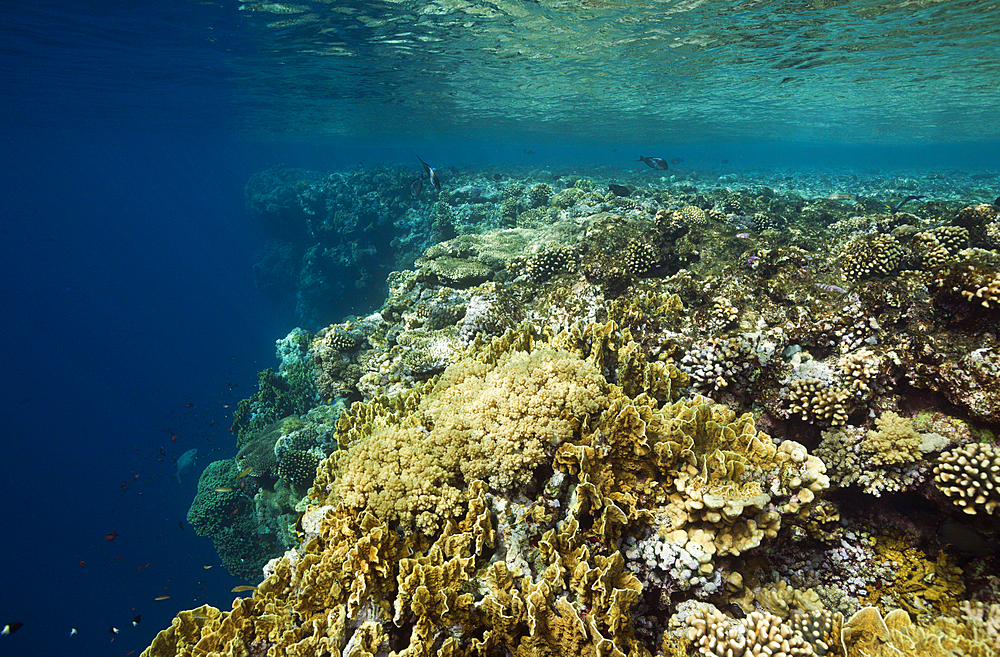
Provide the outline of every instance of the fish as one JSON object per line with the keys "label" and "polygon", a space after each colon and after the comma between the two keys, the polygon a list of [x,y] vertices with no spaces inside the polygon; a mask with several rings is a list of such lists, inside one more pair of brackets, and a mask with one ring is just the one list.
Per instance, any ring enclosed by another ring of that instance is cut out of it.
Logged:
{"label": "fish", "polygon": [[114,627],[110,627],[109,629],[109,633],[113,635],[117,635],[120,631],[118,628]]}
{"label": "fish", "polygon": [[676,165],[681,163],[685,161],[684,158],[675,157],[670,160],[670,164],[672,164]]}
{"label": "fish", "polygon": [[193,465],[198,450],[195,448],[185,452],[177,459],[175,477],[180,484],[181,481],[181,475],[185,474]]}
{"label": "fish", "polygon": [[207,564],[203,566],[203,569],[207,570],[212,568],[213,567],[211,564]]}
{"label": "fish", "polygon": [[441,190],[441,183],[436,171],[421,159],[417,156],[419,160],[423,166],[426,174],[431,183],[436,189]]}
{"label": "fish", "polygon": [[841,192],[835,192],[826,197],[827,200],[840,201],[853,201],[857,199],[857,195],[853,194]]}
{"label": "fish", "polygon": [[253,591],[257,588],[254,586],[244,585],[234,586],[231,592],[236,593],[251,591]]}
{"label": "fish", "polygon": [[894,206],[890,209],[894,212],[898,212],[903,206],[905,204],[910,201],[925,198],[927,197],[924,195],[908,195],[901,200]]}
{"label": "fish", "polygon": [[0,635],[8,635],[13,634],[19,630],[24,624],[20,622],[13,622],[5,625]]}
{"label": "fish", "polygon": [[529,149],[524,149],[524,154],[528,155],[532,155],[535,153]]}
{"label": "fish", "polygon": [[246,468],[236,477],[237,482],[238,481],[249,475],[253,470],[253,466],[250,466]]}
{"label": "fish", "polygon": [[230,492],[234,491],[232,487],[219,487],[212,490],[215,492],[223,493]]}
{"label": "fish", "polygon": [[133,626],[137,626],[140,622],[141,618],[141,614],[137,614],[132,620],[132,622]]}
{"label": "fish", "polygon": [[116,530],[111,533],[106,533],[105,536],[105,540],[106,542],[110,542],[114,540],[118,537]]}
{"label": "fish", "polygon": [[170,596],[165,595],[163,596],[158,596],[154,598],[154,601],[159,601],[166,600],[170,598]]}
{"label": "fish", "polygon": [[824,291],[831,292],[837,292],[842,294],[846,294],[847,290],[835,285],[828,284],[816,283],[815,286],[820,289]]}
{"label": "fish", "polygon": [[749,233],[745,232],[740,232],[742,233],[738,233],[734,236],[738,239],[748,239],[752,236]]}
{"label": "fish", "polygon": [[646,163],[649,166],[657,170],[668,170],[669,166],[667,161],[658,157],[644,157],[639,154],[639,161]]}
{"label": "fish", "polygon": [[939,543],[971,556],[982,557],[987,557],[1000,550],[1000,544],[995,540],[991,540],[972,527],[961,523],[949,521],[942,524],[937,531],[937,538]]}
{"label": "fish", "polygon": [[1000,197],[998,197],[993,201],[993,205],[996,206],[1000,206]]}
{"label": "fish", "polygon": [[422,190],[423,184],[423,176],[421,175],[416,178],[411,182],[410,187],[410,194],[413,199],[417,198],[420,194]]}
{"label": "fish", "polygon": [[76,628],[71,628],[70,633],[69,631],[69,636],[73,636],[78,634],[78,632]]}
{"label": "fish", "polygon": [[631,193],[628,187],[622,185],[614,184],[609,184],[608,187],[611,192],[617,196],[622,197],[629,197]]}

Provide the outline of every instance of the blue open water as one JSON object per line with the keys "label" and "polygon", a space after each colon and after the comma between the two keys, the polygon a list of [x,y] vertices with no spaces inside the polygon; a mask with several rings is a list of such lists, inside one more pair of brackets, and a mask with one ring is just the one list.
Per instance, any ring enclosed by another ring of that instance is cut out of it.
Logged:
{"label": "blue open water", "polygon": [[[268,300],[255,287],[251,268],[266,236],[245,215],[243,188],[250,176],[276,163],[316,170],[412,161],[414,151],[440,165],[634,166],[635,154],[683,154],[691,168],[727,160],[744,170],[997,171],[1000,134],[1000,7],[990,2],[459,2],[325,3],[156,2],[6,2],[0,33],[0,313],[3,339],[0,408],[3,453],[0,623],[24,622],[18,634],[0,637],[0,655],[125,655],[142,650],[177,611],[207,602],[226,610],[238,581],[220,567],[210,542],[196,536],[183,519],[195,490],[198,466],[179,484],[172,478],[175,456],[197,447],[201,464],[234,453],[229,405],[252,392],[258,370],[273,366],[274,342],[295,326],[294,299]],[[348,293],[324,321],[371,310],[371,293]]]}

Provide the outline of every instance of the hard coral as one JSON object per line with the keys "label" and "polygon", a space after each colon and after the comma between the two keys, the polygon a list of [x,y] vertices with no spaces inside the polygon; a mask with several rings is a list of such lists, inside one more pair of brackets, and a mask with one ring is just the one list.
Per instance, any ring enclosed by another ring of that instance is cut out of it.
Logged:
{"label": "hard coral", "polygon": [[594,366],[566,352],[543,348],[529,353],[516,351],[503,356],[493,365],[468,358],[448,368],[422,400],[412,422],[405,425],[388,424],[352,444],[347,455],[338,459],[339,474],[331,479],[330,497],[355,508],[370,508],[381,518],[433,533],[442,520],[457,513],[461,499],[460,482],[481,478],[500,490],[527,483],[536,468],[558,444],[574,437],[590,415],[598,412],[608,386]]}
{"label": "hard coral", "polygon": [[943,453],[940,458],[940,462],[934,469],[934,481],[938,488],[966,513],[972,515],[982,512],[992,515],[994,511],[1000,504],[1000,490],[996,485],[997,474],[1000,470],[1000,450],[996,445],[987,443],[972,443]]}

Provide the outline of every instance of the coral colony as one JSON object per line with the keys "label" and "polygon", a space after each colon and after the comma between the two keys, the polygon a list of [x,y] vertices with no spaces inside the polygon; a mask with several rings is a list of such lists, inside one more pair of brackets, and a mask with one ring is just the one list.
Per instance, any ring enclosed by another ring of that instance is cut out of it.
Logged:
{"label": "coral colony", "polygon": [[[455,175],[413,198],[411,169],[385,167],[327,175],[278,167],[256,175],[247,186],[248,207],[274,238],[254,271],[262,290],[297,296],[301,326],[277,343],[278,369],[262,371],[258,393],[241,402],[233,420],[240,453],[206,467],[187,520],[212,541],[228,570],[258,585],[224,611],[208,606],[180,612],[143,655],[678,656],[993,655],[1000,645],[1000,581],[996,576],[1000,456],[994,433],[1000,425],[1000,219],[997,206],[953,197],[943,178],[918,181],[928,201],[892,206],[915,182],[854,190],[846,203],[804,175],[792,191],[760,177],[697,185],[642,166],[646,183],[541,173]],[[388,282],[388,297],[367,317],[330,317],[344,283],[378,290]]]}

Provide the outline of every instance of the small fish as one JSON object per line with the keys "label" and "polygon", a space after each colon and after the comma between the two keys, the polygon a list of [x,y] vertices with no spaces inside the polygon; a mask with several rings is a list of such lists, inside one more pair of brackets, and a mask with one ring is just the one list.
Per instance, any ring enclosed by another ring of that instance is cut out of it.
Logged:
{"label": "small fish", "polygon": [[828,284],[816,283],[815,286],[820,289],[824,291],[831,292],[837,292],[842,294],[846,294],[847,290],[835,285]]}
{"label": "small fish", "polygon": [[78,632],[76,628],[71,628],[70,633],[69,631],[69,636],[73,636],[78,634]]}
{"label": "small fish", "polygon": [[738,239],[748,239],[750,238],[750,234],[745,232],[740,232],[742,233],[738,233],[734,236]]}
{"label": "small fish", "polygon": [[749,256],[746,261],[747,266],[754,266],[762,259],[758,256],[753,255],[755,256]]}
{"label": "small fish", "polygon": [[120,633],[119,629],[115,627],[110,627],[109,629],[109,633],[113,634],[111,635],[116,635]]}
{"label": "small fish", "polygon": [[138,614],[132,619],[132,623],[134,627],[139,625],[141,618],[141,614]]}
{"label": "small fish", "polygon": [[170,598],[170,596],[165,595],[163,596],[158,596],[154,598],[154,601],[161,601],[166,600]]}
{"label": "small fish", "polygon": [[835,192],[826,197],[827,200],[840,201],[855,201],[858,197],[854,194],[847,193],[841,192]]}
{"label": "small fish", "polygon": [[646,163],[649,166],[657,170],[668,170],[669,166],[667,161],[658,157],[644,157],[639,154],[639,161]]}
{"label": "small fish", "polygon": [[113,541],[119,536],[116,531],[116,530],[111,533],[107,533],[105,536],[105,542],[109,542]]}
{"label": "small fish", "polygon": [[250,466],[246,468],[236,477],[237,482],[238,481],[249,475],[253,470],[253,466]]}
{"label": "small fish", "polygon": [[211,564],[207,564],[203,566],[203,569],[207,570],[212,568],[213,567]]}
{"label": "small fish", "polygon": [[236,593],[253,591],[257,588],[254,586],[244,585],[240,585],[233,588],[230,592]]}
{"label": "small fish", "polygon": [[993,205],[996,206],[1000,207],[1000,197],[998,197],[993,201]]}
{"label": "small fish", "polygon": [[422,190],[423,184],[423,176],[421,175],[412,181],[410,185],[410,194],[413,199],[417,198],[420,194]]}
{"label": "small fish", "polygon": [[211,617],[207,615],[202,613],[196,612],[192,614],[192,618],[200,620],[207,620]]}
{"label": "small fish", "polygon": [[24,624],[20,622],[13,622],[5,625],[0,635],[9,635],[14,633],[18,631]]}
{"label": "small fish", "polygon": [[417,156],[419,160],[423,166],[428,177],[431,183],[436,189],[441,190],[441,183],[436,171],[421,159]]}
{"label": "small fish", "polygon": [[225,493],[234,491],[232,487],[219,487],[212,490],[216,491],[214,492]]}
{"label": "small fish", "polygon": [[670,164],[676,165],[681,163],[685,161],[685,159],[683,158],[675,157],[670,160]]}
{"label": "small fish", "polygon": [[81,560],[79,563],[80,568],[85,566],[85,562]]}
{"label": "small fish", "polygon": [[617,196],[622,197],[629,197],[631,193],[628,187],[622,185],[612,184],[608,185],[610,191]]}
{"label": "small fish", "polygon": [[179,529],[183,531],[185,528],[182,520],[178,520],[178,523]]}
{"label": "small fish", "polygon": [[905,204],[910,201],[925,198],[927,197],[924,195],[907,195],[906,197],[899,201],[896,205],[891,208],[893,212],[898,212],[903,206]]}
{"label": "small fish", "polygon": [[529,155],[533,155],[534,153],[534,152],[528,149],[524,149],[524,154]]}

